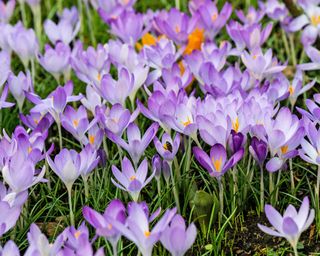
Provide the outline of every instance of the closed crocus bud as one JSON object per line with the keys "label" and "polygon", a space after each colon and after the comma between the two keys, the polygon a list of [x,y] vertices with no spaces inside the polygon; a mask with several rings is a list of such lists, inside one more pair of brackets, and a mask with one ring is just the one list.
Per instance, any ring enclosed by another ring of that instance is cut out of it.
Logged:
{"label": "closed crocus bud", "polygon": [[266,142],[262,141],[264,140],[260,140],[256,137],[253,137],[251,143],[251,144],[249,147],[249,151],[257,163],[261,166],[262,166],[267,156],[268,152],[268,148]]}
{"label": "closed crocus bud", "polygon": [[152,161],[152,169],[153,169],[155,173],[155,177],[158,181],[159,180],[161,176],[162,162],[160,156],[156,154],[157,155],[153,156]]}
{"label": "closed crocus bud", "polygon": [[2,255],[21,256],[20,255],[20,253],[18,248],[16,244],[11,240],[9,240],[4,246],[4,247],[0,249]]}
{"label": "closed crocus bud", "polygon": [[0,23],[7,23],[10,19],[14,11],[15,7],[15,0],[10,0],[6,3],[2,0],[0,0]]}
{"label": "closed crocus bud", "polygon": [[244,135],[240,132],[235,132],[233,129],[231,132],[231,136],[229,142],[229,146],[232,152],[233,153],[239,151],[244,146],[246,139]]}

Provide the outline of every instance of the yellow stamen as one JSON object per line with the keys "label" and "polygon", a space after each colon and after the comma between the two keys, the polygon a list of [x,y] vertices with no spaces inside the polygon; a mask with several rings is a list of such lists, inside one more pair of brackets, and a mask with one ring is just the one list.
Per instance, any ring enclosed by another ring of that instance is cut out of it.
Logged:
{"label": "yellow stamen", "polygon": [[235,132],[238,132],[239,130],[239,125],[240,127],[239,122],[238,116],[235,121],[236,122],[232,122],[232,127]]}
{"label": "yellow stamen", "polygon": [[291,96],[294,92],[294,89],[292,85],[289,86],[289,92]]}
{"label": "yellow stamen", "polygon": [[216,13],[214,13],[211,18],[213,23],[214,22],[217,20],[218,16],[218,14]]}
{"label": "yellow stamen", "polygon": [[320,15],[314,15],[312,16],[311,17],[311,24],[314,26],[318,26],[320,23]]}
{"label": "yellow stamen", "polygon": [[189,117],[188,118],[186,122],[182,122],[182,124],[186,127],[192,123]]}
{"label": "yellow stamen", "polygon": [[212,157],[212,162],[214,166],[216,171],[219,172],[221,172],[221,169],[222,165],[221,167],[222,163],[222,157],[221,157],[217,160],[214,159],[214,157]]}
{"label": "yellow stamen", "polygon": [[79,123],[80,122],[76,119],[74,120],[73,121],[73,125],[76,129],[78,127]]}
{"label": "yellow stamen", "polygon": [[130,177],[130,181],[132,181],[136,179],[136,176],[134,175]]}
{"label": "yellow stamen", "polygon": [[151,46],[152,45],[156,45],[157,41],[157,40],[152,34],[148,33],[147,33],[142,37],[141,41],[143,45],[147,45]]}
{"label": "yellow stamen", "polygon": [[30,154],[32,150],[32,147],[30,145],[28,148],[28,153]]}
{"label": "yellow stamen", "polygon": [[253,60],[256,60],[258,56],[257,55],[253,55]]}
{"label": "yellow stamen", "polygon": [[100,81],[101,81],[102,78],[100,72],[99,72],[97,76],[97,80]]}
{"label": "yellow stamen", "polygon": [[181,30],[179,26],[180,25],[176,25],[175,29],[176,33],[179,33]]}
{"label": "yellow stamen", "polygon": [[37,119],[34,119],[34,122],[37,126],[39,122]]}
{"label": "yellow stamen", "polygon": [[89,135],[89,142],[92,146],[94,144],[95,140],[95,136],[93,135]]}
{"label": "yellow stamen", "polygon": [[166,142],[163,146],[164,150],[168,150],[168,149]]}
{"label": "yellow stamen", "polygon": [[288,146],[286,145],[281,147],[281,152],[282,154],[286,154],[288,151]]}
{"label": "yellow stamen", "polygon": [[77,240],[81,234],[81,231],[77,231],[74,235],[74,236]]}
{"label": "yellow stamen", "polygon": [[144,234],[147,239],[151,234],[150,231],[145,231]]}
{"label": "yellow stamen", "polygon": [[110,230],[111,230],[113,226],[111,225],[113,224],[110,224],[106,227]]}
{"label": "yellow stamen", "polygon": [[204,41],[204,31],[205,30],[196,28],[193,32],[188,35],[188,43],[184,52],[184,54],[190,54],[195,50],[200,50],[201,48],[201,46]]}

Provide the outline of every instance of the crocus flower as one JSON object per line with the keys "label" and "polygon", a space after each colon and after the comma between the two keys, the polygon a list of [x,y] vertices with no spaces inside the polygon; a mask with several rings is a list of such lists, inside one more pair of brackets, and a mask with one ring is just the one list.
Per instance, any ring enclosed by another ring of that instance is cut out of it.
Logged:
{"label": "crocus flower", "polygon": [[132,11],[125,11],[121,13],[121,15],[116,19],[112,20],[111,25],[111,30],[110,32],[115,35],[119,38],[125,43],[126,43],[130,44],[134,46],[136,43],[147,31],[143,30],[143,24],[144,26],[143,18],[142,14],[136,13]]}
{"label": "crocus flower", "polygon": [[211,0],[207,0],[198,8],[197,12],[200,18],[201,23],[204,29],[206,34],[209,39],[213,39],[219,32],[224,26],[229,18],[232,12],[232,6],[229,2],[225,3],[220,12],[220,14],[218,10],[215,2],[212,2]]}
{"label": "crocus flower", "polygon": [[247,68],[251,73],[254,78],[260,81],[267,76],[283,71],[286,67],[287,66],[281,65],[280,65],[272,59],[272,51],[270,48],[264,55],[261,50],[257,50],[253,51],[250,55],[249,53],[245,51],[242,55],[241,57],[242,61]]}
{"label": "crocus flower", "polygon": [[298,1],[298,2],[301,6],[303,8],[304,14],[303,14],[296,18],[292,20],[290,24],[289,25],[289,29],[291,32],[295,31],[299,31],[303,28],[304,28],[302,34],[301,40],[304,45],[312,45],[316,40],[320,31],[319,27],[320,23],[320,9],[318,5],[319,3],[316,1]]}
{"label": "crocus flower", "polygon": [[108,24],[115,20],[116,19],[120,16],[122,12],[126,11],[132,11],[133,9],[133,5],[135,4],[136,0],[111,0],[107,1],[103,0],[95,0],[91,2],[97,1],[96,2],[96,3],[92,5],[97,9],[99,14],[104,21]]}
{"label": "crocus flower", "polygon": [[12,50],[18,55],[22,62],[25,67],[27,67],[30,60],[35,58],[38,52],[39,45],[38,44],[38,40],[35,33],[33,29],[26,29],[20,22],[15,25],[8,37],[8,42]]}
{"label": "crocus flower", "polygon": [[6,3],[2,0],[0,2],[0,23],[7,23],[10,19],[13,14],[15,8],[15,4],[16,4],[15,0],[10,0]]}
{"label": "crocus flower", "polygon": [[105,210],[103,214],[101,214],[91,208],[87,206],[83,207],[83,215],[85,219],[88,223],[94,227],[97,235],[105,237],[112,245],[113,249],[116,255],[117,249],[117,244],[120,238],[121,234],[113,225],[114,220],[124,224],[126,219],[126,211],[125,207],[121,201],[117,199],[113,199],[109,204]]}
{"label": "crocus flower", "polygon": [[317,80],[314,80],[307,84],[303,86],[303,75],[302,71],[298,70],[297,71],[293,80],[290,86],[289,87],[289,93],[290,91],[289,99],[291,106],[294,106],[298,97],[310,89],[315,85],[316,81]]}
{"label": "crocus flower", "polygon": [[86,97],[83,97],[81,100],[82,105],[86,107],[93,115],[95,115],[96,107],[100,107],[102,104],[102,102],[101,97],[93,87],[93,86],[88,84],[86,88]]}
{"label": "crocus flower", "polygon": [[61,114],[61,121],[62,127],[71,133],[78,141],[82,143],[86,132],[89,126],[89,122],[87,114],[85,107],[81,105],[78,110],[76,110],[70,106],[66,106],[65,110],[63,114]]}
{"label": "crocus flower", "polygon": [[14,103],[6,102],[6,100],[8,93],[8,86],[5,86],[2,92],[2,94],[0,98],[0,111],[3,108],[9,108],[15,105]]}
{"label": "crocus flower", "polygon": [[148,167],[148,162],[145,158],[137,169],[136,171],[135,171],[130,160],[125,157],[122,161],[121,165],[122,173],[116,166],[112,165],[112,170],[113,174],[120,184],[118,184],[112,177],[112,183],[119,188],[123,190],[128,192],[134,201],[138,201],[139,195],[141,190],[151,181],[154,176],[154,171],[147,179]]}
{"label": "crocus flower", "polygon": [[99,158],[97,155],[97,151],[89,144],[87,144],[82,150],[79,154],[80,158],[80,171],[83,178],[86,179],[93,170],[98,164],[100,159]]}
{"label": "crocus flower", "polygon": [[266,142],[262,141],[264,140],[260,140],[256,137],[253,137],[251,143],[251,144],[249,147],[249,151],[257,163],[261,166],[262,166],[267,156],[268,152],[268,148]]}
{"label": "crocus flower", "polygon": [[[75,49],[72,51],[76,52],[74,53],[71,59],[71,64],[78,78],[82,81],[88,84],[91,83],[95,84],[99,84],[103,76],[109,72],[110,65],[109,58],[109,50],[107,45],[103,45],[99,44],[96,49],[90,46],[85,50],[83,49],[83,45],[81,42],[77,42]],[[90,96],[87,94],[88,98]]]}
{"label": "crocus flower", "polygon": [[24,103],[25,97],[25,92],[33,91],[33,88],[32,79],[29,71],[27,71],[26,76],[23,72],[19,72],[17,76],[11,73],[9,76],[8,81],[8,86],[11,93],[16,100],[17,101],[20,112],[22,112],[22,108]]}
{"label": "crocus flower", "polygon": [[21,121],[28,127],[33,130],[37,129],[38,130],[42,131],[43,130],[48,130],[54,121],[50,114],[49,113],[44,116],[39,113],[35,112],[31,112],[29,115],[25,115],[21,114],[19,116]]}
{"label": "crocus flower", "polygon": [[139,113],[138,109],[136,110],[131,114],[129,110],[124,108],[121,104],[117,103],[110,108],[101,107],[96,109],[96,115],[99,120],[104,128],[116,135],[121,136],[130,123],[132,123],[137,117]]}
{"label": "crocus flower", "polygon": [[237,16],[241,21],[244,24],[250,25],[254,24],[258,24],[265,14],[265,10],[261,9],[256,10],[253,6],[249,6],[247,13],[246,15],[242,10],[237,10],[235,11]]}
{"label": "crocus flower", "polygon": [[22,151],[17,150],[13,156],[9,159],[8,159],[3,168],[2,172],[4,181],[9,185],[13,192],[17,194],[26,190],[32,186],[43,180],[45,172],[45,165],[42,169],[38,176],[35,176],[36,171],[35,168],[35,163],[29,159],[26,159]]}
{"label": "crocus flower", "polygon": [[80,157],[78,153],[74,150],[72,150],[62,149],[59,154],[58,153],[55,157],[53,162],[49,156],[47,156],[47,161],[50,167],[59,177],[66,186],[66,187],[71,189],[72,186],[76,179],[80,176],[81,172],[80,168]]}
{"label": "crocus flower", "polygon": [[180,145],[180,134],[177,133],[173,141],[171,137],[169,134],[165,133],[162,135],[162,139],[160,143],[160,141],[156,136],[154,139],[154,144],[158,153],[166,160],[168,161],[172,161],[177,153]]}
{"label": "crocus flower", "polygon": [[119,136],[107,131],[107,135],[109,139],[123,148],[128,152],[135,166],[137,165],[141,157],[152,140],[156,134],[157,131],[159,126],[157,123],[153,123],[146,131],[142,138],[141,133],[138,126],[137,126],[134,122],[128,125],[127,131],[128,143],[127,143]]}
{"label": "crocus flower", "polygon": [[227,153],[225,147],[220,144],[216,144],[211,148],[209,157],[203,150],[198,147],[194,147],[193,149],[193,153],[195,157],[200,164],[202,166],[208,171],[211,176],[219,178],[227,171],[239,162],[243,156],[244,152],[243,148],[236,152],[227,160]]}
{"label": "crocus flower", "polygon": [[188,228],[186,228],[185,221],[180,214],[176,214],[172,219],[170,223],[163,232],[161,236],[161,242],[166,249],[174,256],[183,256],[192,245],[195,241],[197,232],[196,227],[192,222]]}
{"label": "crocus flower", "polygon": [[134,84],[134,77],[127,69],[123,67],[118,72],[118,79],[117,81],[113,79],[111,75],[109,74],[104,75],[101,81],[101,85],[96,87],[101,96],[106,100],[112,104],[119,103],[123,105],[124,106],[126,98],[131,94]]}
{"label": "crocus flower", "polygon": [[75,19],[71,19],[72,16],[66,17],[65,16],[61,17],[61,18],[57,24],[55,23],[51,20],[46,20],[44,23],[44,30],[50,41],[54,44],[55,44],[59,41],[60,41],[67,45],[73,40],[79,31],[80,29],[80,22],[78,18],[78,14],[77,14]]}
{"label": "crocus flower", "polygon": [[45,45],[45,52],[43,56],[39,56],[39,62],[46,71],[47,71],[54,76],[57,81],[59,81],[59,79],[62,74],[67,78],[69,77],[70,67],[70,63],[71,51],[69,46],[61,42],[58,42],[55,46],[55,48],[53,48],[49,45]]}
{"label": "crocus flower", "polygon": [[41,255],[48,255],[52,256],[55,255],[59,255],[59,251],[60,251],[63,245],[64,239],[64,234],[62,233],[56,238],[54,243],[50,244],[47,238],[40,230],[36,224],[32,224],[30,227],[30,232],[29,230],[28,236],[29,246],[24,255],[26,256]]}
{"label": "crocus flower", "polygon": [[104,136],[104,133],[102,129],[96,124],[92,125],[90,123],[90,127],[87,132],[87,137],[84,138],[84,145],[91,145],[94,149],[99,150],[100,147]]}
{"label": "crocus flower", "polygon": [[290,205],[287,208],[283,216],[275,209],[270,205],[265,205],[265,210],[266,216],[271,224],[275,229],[275,230],[260,224],[257,225],[262,231],[270,235],[279,237],[283,237],[287,239],[290,244],[294,249],[297,256],[297,247],[298,241],[302,232],[304,231],[310,226],[314,219],[315,213],[314,209],[309,210],[309,201],[308,197],[305,197],[302,202],[300,209],[297,211],[294,206]]}
{"label": "crocus flower", "polygon": [[13,227],[16,223],[20,215],[21,209],[20,207],[16,206],[11,207],[8,202],[2,201],[0,203],[0,236],[1,236]]}
{"label": "crocus flower", "polygon": [[16,244],[11,240],[9,240],[2,248],[0,245],[0,253],[1,255],[5,255],[20,256],[20,253],[18,248]]}
{"label": "crocus flower", "polygon": [[6,51],[2,50],[4,51],[0,51],[0,64],[2,68],[0,70],[0,89],[4,83],[7,79],[9,75],[11,70],[10,66],[11,62],[10,54]]}
{"label": "crocus flower", "polygon": [[265,3],[259,0],[259,3],[260,9],[264,10],[267,16],[272,19],[281,22],[282,24],[287,17],[288,17],[289,13],[289,12],[284,3],[277,0],[269,0]]}
{"label": "crocus flower", "polygon": [[174,216],[176,212],[176,208],[171,210],[167,210],[160,220],[157,223],[151,231],[149,224],[153,219],[149,217],[149,212],[144,210],[144,205],[133,202],[130,206],[129,210],[129,214],[126,221],[126,225],[116,221],[113,222],[113,226],[120,231],[123,235],[136,244],[139,250],[143,256],[151,256],[153,247],[155,243],[159,240],[162,233],[168,225]]}

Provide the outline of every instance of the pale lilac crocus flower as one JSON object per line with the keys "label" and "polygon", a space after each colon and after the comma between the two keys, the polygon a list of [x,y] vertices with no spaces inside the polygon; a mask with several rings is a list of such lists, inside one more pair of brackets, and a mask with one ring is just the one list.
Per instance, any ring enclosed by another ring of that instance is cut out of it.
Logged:
{"label": "pale lilac crocus flower", "polygon": [[107,131],[107,137],[112,141],[120,146],[128,152],[135,166],[137,166],[138,163],[141,157],[152,140],[156,134],[157,131],[159,126],[158,123],[154,123],[146,130],[145,134],[141,137],[141,133],[139,128],[134,122],[128,125],[127,131],[128,143],[125,142],[121,137],[121,136],[116,135],[111,132]]}
{"label": "pale lilac crocus flower", "polygon": [[3,255],[20,256],[20,253],[18,248],[16,244],[11,240],[9,240],[2,248],[0,245],[0,254]]}
{"label": "pale lilac crocus flower", "polygon": [[111,180],[114,185],[123,190],[128,192],[134,201],[138,201],[141,190],[154,178],[155,172],[153,172],[147,179],[148,169],[148,162],[145,158],[135,172],[135,170],[131,162],[126,156],[121,162],[121,166],[122,172],[114,165],[112,167],[112,171],[114,176],[119,183],[118,183],[112,178]]}
{"label": "pale lilac crocus flower", "polygon": [[11,71],[11,66],[10,68],[11,63],[11,59],[10,55],[7,51],[4,50],[0,51],[0,67],[1,65],[0,74],[0,90],[7,79]]}
{"label": "pale lilac crocus flower", "polygon": [[0,23],[8,23],[10,19],[13,14],[15,7],[16,1],[14,0],[10,0],[5,3],[3,0],[1,0],[0,3]]}
{"label": "pale lilac crocus flower", "polygon": [[293,205],[289,205],[283,215],[283,216],[275,209],[270,205],[265,205],[265,210],[266,216],[271,224],[275,229],[275,230],[260,224],[257,225],[262,231],[270,235],[278,237],[282,237],[286,238],[294,250],[295,255],[298,256],[297,246],[301,233],[305,231],[310,226],[314,219],[315,213],[314,209],[310,210],[309,205],[309,201],[308,197],[305,197],[302,202],[300,209],[297,211]]}
{"label": "pale lilac crocus flower", "polygon": [[311,60],[313,62],[300,64],[297,67],[302,70],[305,71],[315,70],[319,70],[320,68],[320,51],[314,47],[312,46],[308,46],[304,48],[304,49],[307,55]]}
{"label": "pale lilac crocus flower", "polygon": [[168,161],[172,161],[176,155],[178,151],[180,144],[180,135],[178,132],[175,136],[173,140],[170,135],[166,133],[165,132],[162,136],[162,140],[160,141],[156,136],[154,139],[154,144],[158,153],[162,156],[162,158]]}
{"label": "pale lilac crocus flower", "polygon": [[168,225],[174,216],[176,212],[176,208],[171,210],[167,210],[162,217],[156,224],[152,230],[149,223],[154,219],[149,216],[149,212],[144,210],[144,204],[139,204],[134,202],[130,204],[129,213],[125,224],[123,224],[118,221],[113,221],[113,225],[126,237],[133,242],[134,242],[143,256],[151,256],[154,244],[159,240],[162,233]]}

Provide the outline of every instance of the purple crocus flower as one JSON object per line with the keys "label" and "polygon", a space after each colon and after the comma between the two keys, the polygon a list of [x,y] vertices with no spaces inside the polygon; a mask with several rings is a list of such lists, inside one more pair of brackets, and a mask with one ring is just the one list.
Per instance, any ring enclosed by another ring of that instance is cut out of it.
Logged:
{"label": "purple crocus flower", "polygon": [[11,62],[10,54],[7,51],[3,50],[4,51],[0,51],[0,64],[2,68],[0,70],[0,88],[1,88],[7,79],[11,71],[11,66],[10,68]]}
{"label": "purple crocus flower", "polygon": [[118,18],[124,11],[131,11],[133,10],[133,6],[136,1],[137,0],[93,0],[97,2],[94,5],[95,8],[98,9],[98,12],[102,19],[108,24],[109,24],[114,20]]}
{"label": "purple crocus flower", "polygon": [[206,34],[209,39],[213,39],[225,25],[230,16],[232,12],[232,6],[229,2],[225,3],[220,12],[220,14],[218,10],[215,2],[212,2],[211,0],[207,0],[198,8],[197,13],[199,16],[201,24],[204,29]]}
{"label": "purple crocus flower", "polygon": [[23,26],[21,22],[18,22],[14,27],[11,32],[8,36],[8,42],[12,50],[18,55],[22,62],[26,69],[28,65],[28,64],[30,60],[35,58],[38,52],[39,47],[38,42],[38,40],[35,33],[33,29],[27,29]]}
{"label": "purple crocus flower", "polygon": [[0,201],[0,236],[1,236],[13,227],[16,223],[20,215],[21,209],[20,207],[16,206],[11,207],[8,202],[2,201]]}
{"label": "purple crocus flower", "polygon": [[116,166],[112,165],[112,170],[113,174],[120,184],[119,184],[112,178],[111,180],[114,185],[123,190],[128,192],[134,201],[138,201],[139,196],[142,189],[144,187],[151,181],[155,174],[154,171],[147,179],[148,167],[148,162],[145,158],[135,172],[131,162],[126,156],[122,161],[121,165],[122,173]]}
{"label": "purple crocus flower", "polygon": [[292,32],[296,31],[300,31],[303,27],[304,28],[302,34],[301,40],[304,45],[312,45],[316,40],[320,31],[319,27],[320,23],[320,7],[318,6],[319,2],[317,1],[298,1],[299,5],[303,8],[304,14],[303,14],[296,18],[291,21],[289,25],[289,30]]}
{"label": "purple crocus flower", "polygon": [[20,253],[18,248],[16,244],[11,240],[9,240],[2,248],[0,245],[0,254],[3,255],[20,256]]}
{"label": "purple crocus flower", "polygon": [[143,256],[151,256],[153,247],[155,243],[159,240],[162,233],[166,228],[174,216],[176,212],[176,208],[171,210],[167,210],[162,217],[157,223],[151,231],[149,223],[155,218],[149,217],[149,212],[145,210],[145,205],[132,202],[129,208],[129,213],[126,221],[126,225],[118,221],[113,221],[113,226],[120,231],[123,235],[136,244],[136,245]]}
{"label": "purple crocus flower", "polygon": [[[88,84],[91,83],[96,84],[100,84],[101,80],[104,75],[109,73],[110,63],[108,57],[109,52],[107,45],[104,46],[99,43],[95,50],[91,45],[85,50],[83,49],[83,45],[81,42],[77,42],[75,49],[73,50],[75,53],[71,59],[71,64],[78,78],[82,81]],[[88,98],[90,96],[87,94]]]}
{"label": "purple crocus flower", "polygon": [[90,127],[87,132],[87,137],[84,138],[84,145],[88,145],[88,143],[92,147],[97,150],[100,148],[104,135],[104,133],[102,129],[96,124],[89,124]]}
{"label": "purple crocus flower", "polygon": [[5,86],[2,92],[2,94],[0,98],[0,110],[4,108],[9,108],[15,105],[14,103],[6,102],[6,100],[8,93],[8,86]]}
{"label": "purple crocus flower", "polygon": [[89,175],[98,164],[100,159],[98,155],[97,157],[97,151],[89,144],[87,144],[82,150],[79,154],[80,158],[80,171],[83,178],[84,179],[86,180],[87,179]]}
{"label": "purple crocus flower", "polygon": [[35,168],[35,163],[31,159],[27,159],[21,150],[17,150],[12,157],[6,161],[2,171],[4,181],[8,184],[12,191],[17,194],[26,190],[32,186],[42,181],[45,173],[45,165],[39,174],[35,176],[36,171]]}
{"label": "purple crocus flower", "polygon": [[314,209],[310,210],[309,205],[309,201],[308,197],[305,197],[302,202],[300,209],[297,211],[294,206],[290,205],[287,208],[283,216],[275,209],[270,205],[265,205],[265,210],[266,216],[271,224],[275,229],[275,230],[260,224],[257,225],[262,231],[270,235],[278,237],[283,237],[287,239],[290,244],[294,249],[296,255],[298,255],[297,251],[297,247],[298,241],[302,232],[306,230],[310,226],[314,219],[315,213]]}
{"label": "purple crocus flower", "polygon": [[52,48],[48,43],[45,47],[45,52],[43,56],[39,56],[39,62],[46,71],[53,75],[58,82],[61,75],[63,74],[67,80],[69,78],[70,68],[70,64],[71,50],[69,46],[61,42],[58,42],[55,46],[55,48]]}
{"label": "purple crocus flower", "polygon": [[243,148],[236,152],[227,160],[227,153],[225,147],[220,144],[216,144],[211,148],[209,157],[203,150],[198,147],[194,147],[193,149],[193,153],[195,157],[200,164],[202,166],[208,171],[210,175],[219,179],[223,174],[239,162],[243,156],[244,152]]}
{"label": "purple crocus flower", "polygon": [[80,176],[82,170],[80,170],[80,157],[78,153],[74,150],[72,150],[62,149],[59,154],[58,153],[55,157],[53,162],[49,156],[47,156],[47,161],[50,167],[55,173],[60,178],[67,188],[71,190],[71,188],[76,179]]}
{"label": "purple crocus flower", "polygon": [[80,22],[78,16],[78,12],[76,11],[75,15],[64,15],[62,16],[57,24],[52,21],[53,20],[46,20],[44,23],[44,30],[49,39],[52,43],[52,44],[56,44],[59,41],[63,42],[65,45],[69,45],[71,41],[75,38],[80,29]]}
{"label": "purple crocus flower", "polygon": [[127,143],[119,136],[107,131],[107,136],[109,139],[123,148],[128,152],[135,166],[137,165],[141,157],[152,140],[156,134],[157,131],[159,126],[157,123],[153,123],[146,131],[142,138],[141,133],[138,126],[134,123],[129,124],[129,125],[127,129],[127,133],[128,143]]}
{"label": "purple crocus flower", "polygon": [[89,126],[89,122],[87,114],[85,107],[81,105],[78,110],[76,110],[70,106],[66,106],[64,113],[60,116],[62,127],[71,133],[78,141],[82,143],[86,132]]}
{"label": "purple crocus flower", "polygon": [[56,238],[54,243],[50,244],[47,238],[40,230],[36,224],[31,224],[30,229],[28,236],[29,246],[24,255],[26,256],[43,255],[59,255],[59,253],[63,245],[64,241],[64,233],[62,233]]}
{"label": "purple crocus flower", "polygon": [[96,115],[104,128],[109,131],[116,135],[121,136],[126,128],[136,119],[139,113],[138,109],[136,110],[131,114],[129,110],[124,108],[121,104],[114,104],[111,108],[107,108],[103,107],[99,108],[96,109]]}
{"label": "purple crocus flower", "polygon": [[29,115],[25,115],[21,114],[19,116],[21,121],[29,128],[33,130],[38,130],[43,131],[48,130],[53,123],[54,121],[50,114],[49,113],[44,116],[39,113],[35,112],[31,112]]}
{"label": "purple crocus flower", "polygon": [[117,81],[113,79],[111,75],[109,74],[104,75],[101,81],[101,85],[96,87],[100,95],[106,100],[112,104],[119,103],[123,105],[124,107],[125,101],[127,98],[131,93],[133,89],[134,83],[134,77],[127,69],[123,67],[118,72],[118,79]]}
{"label": "purple crocus flower", "polygon": [[93,115],[95,115],[96,107],[98,107],[102,106],[102,102],[101,97],[93,87],[93,86],[88,84],[86,88],[86,97],[83,97],[81,100],[82,105],[86,107]]}
{"label": "purple crocus flower", "polygon": [[289,90],[290,96],[289,94],[289,99],[291,106],[294,106],[298,97],[310,89],[315,85],[316,81],[317,80],[314,80],[307,84],[303,86],[303,74],[301,70],[297,70],[294,78],[290,86],[289,85]]}
{"label": "purple crocus flower", "polygon": [[266,142],[262,141],[264,140],[260,140],[256,137],[253,137],[251,143],[251,144],[249,147],[249,151],[253,157],[256,162],[261,166],[262,166],[267,156],[268,152],[268,148]]}
{"label": "purple crocus flower", "polygon": [[139,13],[135,13],[134,11],[123,11],[119,17],[111,21],[111,30],[110,32],[122,40],[123,42],[131,45],[134,46],[137,41],[147,32],[147,29],[143,29],[144,22],[143,21],[143,15]]}
{"label": "purple crocus flower", "polygon": [[284,23],[285,19],[288,17],[289,13],[289,12],[284,3],[277,0],[269,0],[264,3],[261,1],[259,1],[259,5],[260,9],[264,10],[267,16],[272,19]]}
{"label": "purple crocus flower", "polygon": [[305,161],[316,165],[320,165],[320,160],[318,152],[320,152],[320,131],[316,128],[316,124],[311,122],[312,121],[308,121],[306,125],[306,133],[308,140],[304,139],[301,140],[301,147],[303,147],[299,150],[299,154],[301,158]]}
{"label": "purple crocus flower", "polygon": [[10,19],[13,14],[15,8],[15,4],[16,4],[15,0],[10,0],[5,3],[3,0],[1,0],[0,3],[0,23],[8,23]]}
{"label": "purple crocus flower", "polygon": [[283,65],[279,65],[276,61],[272,59],[272,51],[270,48],[264,55],[261,50],[256,50],[254,51],[250,54],[247,52],[245,50],[241,57],[242,61],[247,68],[251,73],[252,76],[259,81],[260,81],[267,76],[283,71],[283,70],[287,67]]}
{"label": "purple crocus flower", "polygon": [[247,25],[258,24],[265,14],[265,10],[261,9],[256,10],[253,6],[249,6],[247,13],[246,15],[242,10],[237,10],[235,11],[237,16],[241,21],[242,23]]}
{"label": "purple crocus flower", "polygon": [[124,224],[126,219],[126,211],[125,207],[121,201],[117,199],[113,199],[109,204],[105,210],[103,214],[101,214],[91,208],[87,206],[83,207],[83,215],[85,219],[88,223],[94,227],[97,235],[105,237],[111,244],[113,248],[115,255],[117,254],[117,244],[120,238],[121,234],[113,225],[114,220]]}
{"label": "purple crocus flower", "polygon": [[186,228],[185,221],[180,214],[176,214],[172,219],[170,223],[163,232],[161,236],[161,242],[166,249],[174,256],[183,256],[192,245],[195,241],[197,232],[196,227],[192,222],[188,228]]}
{"label": "purple crocus flower", "polygon": [[8,86],[11,93],[16,100],[19,108],[19,111],[22,112],[22,108],[24,103],[25,97],[25,92],[32,92],[33,88],[32,79],[29,71],[27,71],[26,75],[22,72],[20,72],[16,77],[12,72],[9,76],[8,81]]}
{"label": "purple crocus flower", "polygon": [[173,141],[171,137],[169,134],[165,133],[162,135],[162,139],[160,143],[160,140],[156,137],[154,137],[154,144],[158,153],[162,156],[162,158],[168,161],[172,161],[176,155],[179,149],[180,143],[180,134],[177,133]]}

